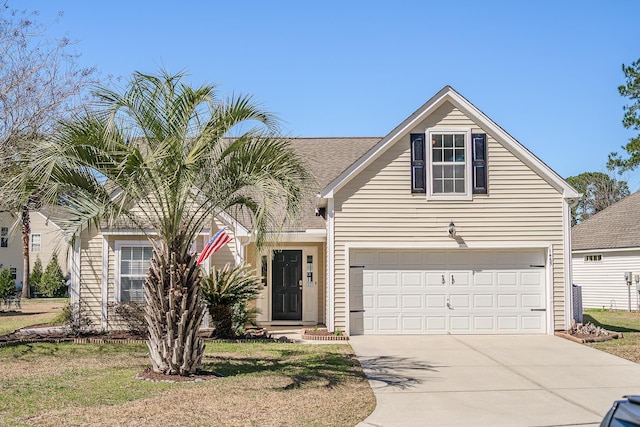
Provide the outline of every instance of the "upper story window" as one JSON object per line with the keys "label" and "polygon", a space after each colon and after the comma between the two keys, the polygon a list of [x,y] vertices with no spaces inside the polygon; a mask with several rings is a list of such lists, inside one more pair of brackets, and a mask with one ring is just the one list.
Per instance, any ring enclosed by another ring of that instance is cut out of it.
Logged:
{"label": "upper story window", "polygon": [[8,247],[8,227],[1,227],[0,230],[0,247],[4,248]]}
{"label": "upper story window", "polygon": [[118,257],[116,276],[116,300],[120,302],[145,302],[143,283],[148,273],[150,261],[152,257],[152,248],[147,244],[126,243],[116,244],[116,249]]}
{"label": "upper story window", "polygon": [[41,234],[37,233],[32,233],[31,236],[31,245],[30,243],[31,252],[36,253],[41,252]]}
{"label": "upper story window", "polygon": [[10,267],[9,269],[12,280],[17,280],[17,268],[15,267]]}
{"label": "upper story window", "polygon": [[602,261],[602,255],[600,254],[595,254],[593,255],[585,255],[584,257],[584,261],[587,262],[598,262]]}
{"label": "upper story window", "polygon": [[[444,129],[432,128],[426,134],[411,134],[411,180],[413,193],[426,193],[429,199],[438,200],[470,200],[473,194],[487,194],[486,155],[486,134],[471,134],[470,129]],[[430,144],[425,147],[425,138]]]}

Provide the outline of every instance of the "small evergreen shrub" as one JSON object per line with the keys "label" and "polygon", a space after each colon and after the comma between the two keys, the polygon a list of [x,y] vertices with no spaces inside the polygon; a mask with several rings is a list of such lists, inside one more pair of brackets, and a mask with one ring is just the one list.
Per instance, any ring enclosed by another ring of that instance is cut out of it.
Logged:
{"label": "small evergreen shrub", "polygon": [[15,282],[13,278],[9,269],[4,267],[0,272],[0,300],[3,301],[16,294]]}
{"label": "small evergreen shrub", "polygon": [[51,259],[44,272],[40,281],[40,285],[37,291],[47,297],[64,297],[66,292],[66,282],[57,258],[57,254],[53,253]]}
{"label": "small evergreen shrub", "polygon": [[38,255],[35,262],[34,266],[29,277],[29,285],[34,287],[37,292],[41,292],[40,289],[40,285],[43,274],[43,265]]}

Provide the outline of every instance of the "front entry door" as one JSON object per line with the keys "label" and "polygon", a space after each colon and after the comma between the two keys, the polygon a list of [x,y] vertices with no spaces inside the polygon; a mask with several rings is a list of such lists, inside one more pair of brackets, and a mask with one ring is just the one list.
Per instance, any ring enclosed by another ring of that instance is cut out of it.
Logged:
{"label": "front entry door", "polygon": [[302,250],[283,250],[281,251],[274,251],[274,255],[272,269],[272,320],[302,320]]}

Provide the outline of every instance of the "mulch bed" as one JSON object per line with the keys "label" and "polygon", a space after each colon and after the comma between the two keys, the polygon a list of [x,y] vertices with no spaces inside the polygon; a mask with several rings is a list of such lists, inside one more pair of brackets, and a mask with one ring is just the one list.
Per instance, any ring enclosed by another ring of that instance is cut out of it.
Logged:
{"label": "mulch bed", "polygon": [[200,371],[195,374],[187,375],[189,376],[173,375],[168,375],[154,372],[151,368],[147,368],[136,375],[135,379],[153,382],[165,382],[169,383],[186,382],[200,382],[223,377],[223,375],[212,371]]}

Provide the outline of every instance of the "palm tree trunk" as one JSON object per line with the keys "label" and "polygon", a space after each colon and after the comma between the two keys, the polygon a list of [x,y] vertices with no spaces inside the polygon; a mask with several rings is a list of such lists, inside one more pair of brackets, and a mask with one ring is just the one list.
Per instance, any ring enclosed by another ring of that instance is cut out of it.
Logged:
{"label": "palm tree trunk", "polygon": [[30,298],[30,287],[29,283],[30,267],[29,241],[31,229],[30,226],[30,218],[28,206],[24,206],[21,215],[22,226],[21,227],[23,247],[23,282],[21,294],[21,298]]}
{"label": "palm tree trunk", "polygon": [[196,258],[184,251],[179,243],[173,243],[169,249],[162,243],[158,242],[154,250],[149,273],[144,285],[147,302],[145,313],[149,334],[147,344],[150,351],[150,358],[154,372],[175,375],[187,375],[197,372],[200,368],[205,344],[199,334],[199,328],[202,322],[205,307],[202,303],[200,293],[200,267],[196,265]]}

